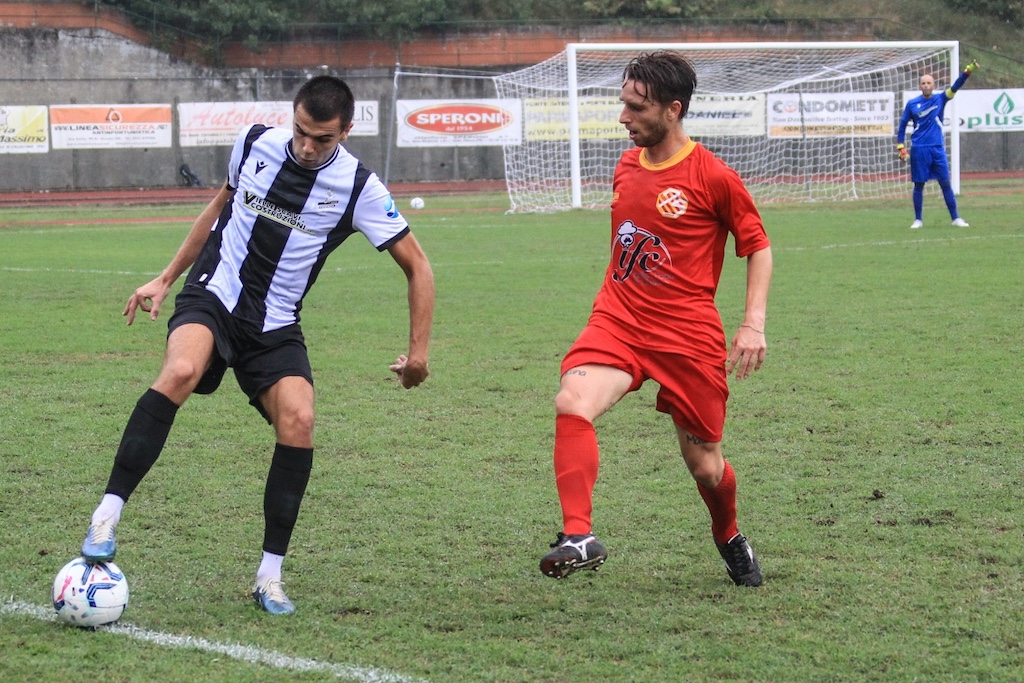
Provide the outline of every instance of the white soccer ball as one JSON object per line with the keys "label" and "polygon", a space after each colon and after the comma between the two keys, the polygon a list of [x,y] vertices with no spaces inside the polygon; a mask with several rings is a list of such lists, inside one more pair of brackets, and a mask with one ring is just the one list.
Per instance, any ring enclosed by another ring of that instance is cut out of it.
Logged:
{"label": "white soccer ball", "polygon": [[127,580],[119,568],[112,562],[90,563],[79,557],[67,563],[56,575],[52,590],[52,600],[59,619],[69,624],[84,628],[93,628],[114,623],[121,617],[128,603],[129,591]]}
{"label": "white soccer ball", "polygon": [[424,200],[419,197],[415,197],[411,199],[410,204],[411,208],[418,210],[424,208]]}

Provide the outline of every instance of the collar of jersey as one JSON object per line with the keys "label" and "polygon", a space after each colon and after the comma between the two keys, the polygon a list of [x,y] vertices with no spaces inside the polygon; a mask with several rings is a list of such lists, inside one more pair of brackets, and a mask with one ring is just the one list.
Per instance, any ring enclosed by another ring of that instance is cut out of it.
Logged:
{"label": "collar of jersey", "polygon": [[639,157],[640,163],[645,169],[655,171],[662,170],[677,164],[690,155],[696,146],[696,142],[692,139],[688,139],[687,143],[671,157],[663,162],[655,164],[647,161],[646,148],[641,149]]}
{"label": "collar of jersey", "polygon": [[317,167],[310,168],[302,165],[294,156],[291,149],[292,140],[289,140],[286,144],[286,154],[288,158],[302,169],[312,171],[318,171],[331,164],[335,160],[336,160],[340,152],[340,145],[335,149],[333,155],[324,163]]}

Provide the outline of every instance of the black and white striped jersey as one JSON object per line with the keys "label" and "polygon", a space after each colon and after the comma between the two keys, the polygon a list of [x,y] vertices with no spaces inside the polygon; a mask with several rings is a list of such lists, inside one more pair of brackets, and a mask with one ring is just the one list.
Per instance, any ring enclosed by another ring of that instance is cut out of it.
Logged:
{"label": "black and white striped jersey", "polygon": [[292,130],[255,125],[241,133],[233,146],[227,183],[236,193],[217,221],[208,240],[189,273],[185,284],[200,285],[216,295],[233,315],[260,325],[265,332],[298,322],[303,297],[315,281],[329,254],[354,232],[359,231],[381,252],[406,235],[410,228],[381,180],[341,146],[327,163],[316,169],[303,168],[291,154]]}

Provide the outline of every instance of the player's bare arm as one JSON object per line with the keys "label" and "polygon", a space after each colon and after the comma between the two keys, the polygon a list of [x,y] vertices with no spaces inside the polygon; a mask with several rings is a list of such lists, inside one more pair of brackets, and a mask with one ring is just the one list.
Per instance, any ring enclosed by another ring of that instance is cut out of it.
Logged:
{"label": "player's bare arm", "polygon": [[744,318],[732,339],[726,366],[727,374],[731,374],[735,369],[736,379],[745,379],[753,372],[759,370],[764,361],[767,347],[765,332],[767,300],[773,266],[773,261],[770,247],[752,253],[747,260],[747,272],[746,305]]}
{"label": "player's bare arm", "polygon": [[158,277],[136,289],[127,302],[122,315],[127,317],[127,324],[131,325],[134,321],[137,308],[148,313],[151,320],[156,320],[162,303],[177,280],[186,269],[192,265],[206,242],[215,223],[222,210],[233,197],[234,190],[228,188],[226,182],[196,220],[173,259]]}
{"label": "player's bare arm", "polygon": [[434,277],[428,259],[413,234],[409,233],[390,248],[389,252],[406,275],[408,283],[408,298],[410,322],[409,349],[407,354],[400,355],[389,369],[396,374],[403,387],[412,388],[422,383],[428,376],[429,343],[433,316],[435,293]]}

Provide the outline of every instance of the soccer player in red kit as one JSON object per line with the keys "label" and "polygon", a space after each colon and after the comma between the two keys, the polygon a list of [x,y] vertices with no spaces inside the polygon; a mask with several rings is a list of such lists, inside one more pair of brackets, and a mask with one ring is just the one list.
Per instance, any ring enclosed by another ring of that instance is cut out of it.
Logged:
{"label": "soccer player in red kit", "polygon": [[[598,471],[599,450],[593,421],[650,378],[659,384],[656,409],[672,416],[684,460],[710,513],[712,534],[730,576],[736,585],[757,586],[762,582],[760,566],[749,543],[737,528],[736,475],[721,451],[730,373],[742,380],[761,367],[766,351],[765,327],[767,299],[773,263],[770,245],[757,209],[738,175],[708,150],[688,137],[682,125],[697,79],[692,63],[674,51],[639,54],[624,68],[620,119],[635,147],[623,153],[613,176],[611,259],[589,321],[564,358],[556,408],[554,466],[564,528],[539,565],[543,574],[559,579],[581,569],[597,569],[609,554],[592,532],[592,494]],[[747,260],[745,314],[728,347],[715,300],[728,235],[733,234],[736,255]]]}

